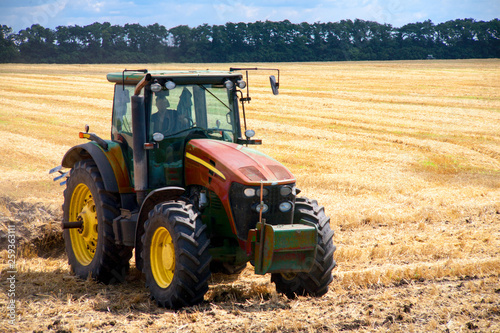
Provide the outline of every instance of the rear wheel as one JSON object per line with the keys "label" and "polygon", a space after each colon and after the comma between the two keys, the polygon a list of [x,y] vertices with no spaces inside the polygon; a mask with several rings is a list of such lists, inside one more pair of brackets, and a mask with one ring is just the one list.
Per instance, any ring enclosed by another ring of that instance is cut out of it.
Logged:
{"label": "rear wheel", "polygon": [[92,160],[78,161],[71,171],[64,194],[65,199],[63,207],[63,221],[68,222],[78,222],[82,224],[80,228],[65,229],[63,233],[67,255],[71,268],[78,277],[85,278],[90,277],[105,283],[122,282],[128,271],[132,249],[128,247],[115,245],[112,224],[113,219],[119,214],[119,204],[117,198],[111,193],[105,191],[101,175],[95,164]]}
{"label": "rear wheel", "polygon": [[310,272],[306,273],[273,273],[271,279],[275,283],[277,291],[284,294],[289,298],[293,298],[300,295],[323,296],[328,290],[328,286],[332,280],[332,276],[331,272],[336,265],[333,255],[336,248],[333,244],[332,238],[334,234],[329,224],[330,220],[326,215],[322,206],[319,206],[316,200],[310,200],[306,198],[297,198],[295,204],[294,223],[298,223],[303,219],[315,225],[318,230],[318,241],[317,252],[313,266]]}
{"label": "rear wheel", "polygon": [[151,293],[151,298],[156,300],[159,306],[175,309],[200,303],[208,289],[208,280],[210,276],[210,265],[211,257],[208,251],[209,240],[206,234],[206,226],[202,222],[198,213],[192,205],[183,200],[176,200],[157,205],[150,213],[145,225],[145,232],[142,240],[143,246],[142,254],[143,268],[146,278],[146,284]]}

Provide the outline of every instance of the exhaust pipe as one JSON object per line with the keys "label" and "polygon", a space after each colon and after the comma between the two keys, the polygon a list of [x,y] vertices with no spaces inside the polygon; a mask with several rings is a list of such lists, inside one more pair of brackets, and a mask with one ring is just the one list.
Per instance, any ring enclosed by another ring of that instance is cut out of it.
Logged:
{"label": "exhaust pipe", "polygon": [[139,95],[141,91],[151,80],[151,76],[148,72],[137,85],[135,89],[134,94],[131,98],[132,124],[133,136],[133,148],[134,170],[134,186],[137,197],[137,201],[140,207],[146,196],[148,187],[148,175],[147,154],[144,145],[146,142],[146,128],[145,105],[144,96]]}

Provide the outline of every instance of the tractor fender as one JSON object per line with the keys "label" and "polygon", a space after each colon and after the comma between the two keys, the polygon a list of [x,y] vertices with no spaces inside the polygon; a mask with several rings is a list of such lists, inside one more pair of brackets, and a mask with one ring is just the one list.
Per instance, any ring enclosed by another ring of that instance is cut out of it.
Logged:
{"label": "tractor fender", "polygon": [[142,260],[141,256],[142,248],[142,242],[141,238],[144,233],[144,224],[148,217],[150,211],[159,203],[177,199],[185,193],[185,189],[181,187],[170,186],[157,189],[149,193],[142,203],[137,220],[135,236],[135,247],[136,265],[138,269],[142,269]]}
{"label": "tractor fender", "polygon": [[91,158],[94,160],[101,174],[106,191],[117,193],[119,190],[114,171],[109,161],[107,156],[102,149],[92,142],[87,143],[75,146],[68,150],[64,156],[62,162],[62,166],[66,168],[72,168],[76,162],[86,159]]}

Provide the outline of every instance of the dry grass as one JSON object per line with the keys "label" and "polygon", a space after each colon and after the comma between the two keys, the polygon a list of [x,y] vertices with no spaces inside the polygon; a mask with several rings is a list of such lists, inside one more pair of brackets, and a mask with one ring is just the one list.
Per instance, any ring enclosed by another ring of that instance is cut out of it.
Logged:
{"label": "dry grass", "polygon": [[[330,292],[320,299],[304,298],[289,300],[276,294],[268,276],[254,276],[249,267],[238,280],[215,276],[202,305],[177,312],[160,309],[150,302],[140,274],[133,268],[130,279],[121,285],[105,286],[71,277],[64,255],[59,255],[60,240],[57,228],[63,189],[51,181],[46,171],[58,164],[67,148],[82,142],[77,134],[87,124],[102,137],[109,138],[112,85],[105,80],[105,73],[130,68],[196,68],[227,69],[230,65],[78,65],[0,65],[0,75],[4,82],[0,88],[0,221],[3,228],[9,220],[17,222],[21,238],[31,241],[18,261],[18,331],[138,331],[221,332],[232,331],[255,332],[408,331],[500,331],[500,60],[460,61],[349,62],[339,63],[294,63],[278,64],[282,74],[280,96],[272,96],[265,73],[251,73],[250,82],[252,101],[247,110],[248,124],[265,143],[259,149],[284,163],[297,177],[303,195],[317,199],[331,217],[337,245],[335,279]],[[1,317],[8,296],[0,294]],[[15,330],[2,321],[0,331]],[[0,262],[6,264],[5,251]],[[277,64],[261,64],[272,68]]]}

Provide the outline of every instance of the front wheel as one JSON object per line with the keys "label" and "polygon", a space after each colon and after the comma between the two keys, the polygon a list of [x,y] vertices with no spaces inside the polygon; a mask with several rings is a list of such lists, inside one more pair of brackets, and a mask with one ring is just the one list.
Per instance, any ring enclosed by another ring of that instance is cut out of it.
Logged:
{"label": "front wheel", "polygon": [[77,162],[74,166],[67,182],[67,187],[64,193],[63,218],[64,222],[78,222],[81,226],[77,228],[65,229],[63,233],[67,255],[71,268],[77,276],[85,279],[89,276],[101,282],[107,283],[120,282],[124,280],[129,268],[129,260],[133,250],[129,247],[115,245],[112,223],[113,219],[119,215],[119,204],[115,195],[106,191],[99,171],[95,163],[91,160]]}
{"label": "front wheel", "polygon": [[143,246],[142,255],[143,269],[146,279],[146,285],[150,290],[151,298],[156,300],[159,306],[175,309],[200,303],[208,289],[208,281],[210,277],[210,265],[211,257],[208,251],[209,245],[209,240],[206,234],[206,226],[202,222],[198,213],[192,205],[183,200],[178,200],[159,204],[150,212],[149,217],[145,224],[145,232],[142,240]]}
{"label": "front wheel", "polygon": [[313,266],[310,272],[292,273],[273,273],[270,280],[275,283],[277,292],[285,294],[289,298],[293,298],[304,295],[319,296],[325,295],[332,280],[332,271],[336,264],[333,255],[336,248],[333,244],[332,238],[334,234],[329,224],[330,220],[326,215],[322,206],[319,206],[316,200],[310,200],[306,198],[297,198],[295,204],[294,219],[294,223],[298,223],[303,219],[317,226],[318,236],[317,252]]}

